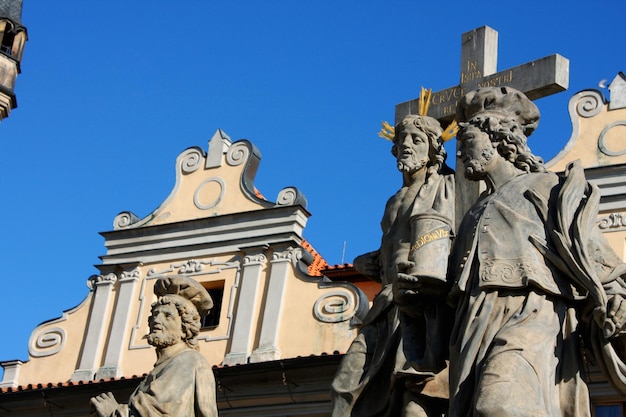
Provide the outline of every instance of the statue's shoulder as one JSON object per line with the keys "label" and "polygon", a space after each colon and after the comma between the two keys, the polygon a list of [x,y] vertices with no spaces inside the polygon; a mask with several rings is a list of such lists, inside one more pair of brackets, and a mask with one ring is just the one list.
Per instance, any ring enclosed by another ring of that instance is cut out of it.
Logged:
{"label": "statue's shoulder", "polygon": [[176,366],[180,365],[190,367],[210,367],[205,357],[197,351],[193,349],[189,348],[182,351],[173,358],[172,361]]}
{"label": "statue's shoulder", "polygon": [[445,174],[439,176],[443,177],[442,178],[442,181],[449,187],[454,187],[455,185],[455,173],[453,172]]}
{"label": "statue's shoulder", "polygon": [[427,183],[428,187],[433,189],[446,190],[454,193],[454,189],[456,181],[454,171],[450,171],[445,173],[437,173],[433,174],[428,178]]}
{"label": "statue's shoulder", "polygon": [[554,188],[562,183],[562,179],[560,175],[550,171],[546,171],[544,172],[539,172],[523,175],[519,182],[523,188],[535,191],[541,193],[550,193]]}

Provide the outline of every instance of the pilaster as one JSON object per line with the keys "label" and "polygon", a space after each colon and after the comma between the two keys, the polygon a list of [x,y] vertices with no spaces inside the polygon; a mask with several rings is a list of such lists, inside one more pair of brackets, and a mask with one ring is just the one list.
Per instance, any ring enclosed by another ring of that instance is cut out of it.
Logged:
{"label": "pilaster", "polygon": [[294,248],[290,246],[281,250],[275,250],[272,256],[268,287],[260,334],[259,345],[251,355],[250,362],[263,362],[282,358],[278,345],[278,339],[282,314],[286,285],[294,253]]}
{"label": "pilaster", "polygon": [[130,308],[133,304],[140,277],[140,271],[136,268],[129,271],[124,271],[120,274],[118,296],[118,301],[117,305],[122,307],[115,310],[113,321],[109,337],[103,366],[98,371],[95,378],[96,380],[119,377],[123,375],[121,367],[122,356],[125,349],[124,342],[130,333]]}
{"label": "pilaster", "polygon": [[78,367],[71,376],[70,381],[89,381],[94,379],[97,365],[98,355],[103,349],[105,332],[108,321],[106,318],[106,313],[111,299],[114,284],[117,280],[117,276],[113,273],[105,275],[97,275],[90,278],[89,282],[94,292],[93,303],[81,354]]}
{"label": "pilaster", "polygon": [[19,373],[21,366],[23,362],[19,360],[14,360],[10,361],[1,362],[0,364],[4,369],[3,379],[0,382],[0,389],[7,388],[17,388],[19,385],[18,381]]}
{"label": "pilaster", "polygon": [[252,349],[252,345],[254,337],[254,320],[255,314],[259,309],[259,302],[260,298],[258,295],[263,269],[266,265],[267,259],[264,252],[268,247],[256,247],[245,250],[245,255],[242,262],[241,281],[241,285],[238,298],[232,335],[230,352],[225,355],[223,365],[246,364]]}

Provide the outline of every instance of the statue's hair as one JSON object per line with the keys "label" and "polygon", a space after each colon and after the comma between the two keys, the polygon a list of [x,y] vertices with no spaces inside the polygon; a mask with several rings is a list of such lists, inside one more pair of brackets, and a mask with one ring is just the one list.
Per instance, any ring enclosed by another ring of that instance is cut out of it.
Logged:
{"label": "statue's hair", "polygon": [[512,117],[494,112],[478,113],[467,122],[458,123],[462,132],[470,126],[474,126],[478,128],[489,135],[490,140],[494,145],[500,155],[510,162],[517,168],[527,173],[534,172],[545,172],[546,170],[542,158],[532,153],[527,144],[527,138],[523,132],[522,126]]}
{"label": "statue's hair", "polygon": [[429,161],[427,166],[428,177],[434,173],[440,173],[447,174],[453,172],[445,163],[447,157],[447,153],[444,147],[441,137],[443,130],[438,120],[430,116],[412,115],[407,115],[395,127],[394,145],[392,148],[392,154],[397,157],[397,148],[398,134],[402,131],[403,127],[409,124],[413,125],[425,133],[429,140]]}
{"label": "statue's hair", "polygon": [[183,337],[184,342],[191,348],[198,350],[198,344],[197,337],[202,326],[201,318],[196,308],[191,301],[179,296],[173,295],[166,295],[159,298],[152,306],[153,310],[158,305],[162,305],[173,304],[176,308],[181,318]]}

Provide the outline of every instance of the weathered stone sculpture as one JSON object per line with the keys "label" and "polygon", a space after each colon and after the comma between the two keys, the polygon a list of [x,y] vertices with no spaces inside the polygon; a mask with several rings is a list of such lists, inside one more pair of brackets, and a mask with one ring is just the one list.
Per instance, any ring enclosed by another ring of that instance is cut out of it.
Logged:
{"label": "weathered stone sculpture", "polygon": [[447,407],[448,390],[446,368],[448,340],[452,314],[446,305],[445,298],[447,292],[446,275],[454,210],[454,180],[452,171],[445,165],[446,153],[442,146],[441,136],[442,130],[437,120],[430,117],[410,115],[396,126],[392,151],[403,178],[403,186],[387,203],[381,225],[383,233],[380,250],[356,257],[354,263],[356,270],[384,284],[356,337],[343,359],[332,385],[333,417],[356,416],[439,416]]}
{"label": "weathered stone sculpture", "polygon": [[626,316],[626,288],[623,277],[626,267],[608,245],[595,223],[600,191],[585,180],[582,168],[574,162],[562,176],[546,171],[541,160],[531,153],[527,145],[527,138],[537,126],[539,113],[535,105],[519,91],[505,87],[480,89],[466,95],[458,105],[460,155],[467,179],[485,181],[488,189],[466,214],[459,228],[451,256],[450,276],[454,281],[452,298],[457,300],[456,320],[451,338],[450,365],[450,417],[471,416],[590,416],[588,389],[581,375],[581,340],[593,348],[594,358],[620,391],[626,392],[623,363],[611,346],[623,335]]}
{"label": "weathered stone sculpture", "polygon": [[91,399],[92,415],[100,417],[157,417],[161,416],[176,417],[214,417],[218,416],[215,395],[215,382],[211,368],[203,356],[197,352],[197,336],[201,326],[201,318],[213,307],[213,303],[207,291],[196,281],[191,278],[176,276],[159,279],[155,284],[154,292],[159,297],[152,307],[152,314],[149,319],[149,329],[148,342],[156,348],[157,358],[154,368],[141,383],[130,397],[128,404],[118,404],[111,393],[105,393]]}

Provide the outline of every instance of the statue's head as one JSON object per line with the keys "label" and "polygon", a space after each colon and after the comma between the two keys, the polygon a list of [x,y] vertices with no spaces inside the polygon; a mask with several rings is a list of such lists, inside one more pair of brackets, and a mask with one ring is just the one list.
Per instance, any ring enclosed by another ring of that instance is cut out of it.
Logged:
{"label": "statue's head", "polygon": [[395,133],[393,141],[392,154],[396,157],[398,168],[401,172],[411,173],[426,167],[429,172],[439,172],[444,165],[447,154],[443,146],[441,136],[443,130],[438,120],[428,116],[412,115],[407,115],[402,121],[395,126]]}
{"label": "statue's head", "polygon": [[539,113],[537,107],[522,93],[510,87],[486,88],[476,90],[469,93],[460,101],[457,107],[457,118],[459,125],[459,132],[457,136],[459,143],[459,155],[465,167],[465,174],[468,179],[476,180],[484,178],[493,160],[496,152],[517,168],[525,172],[538,172],[545,171],[542,159],[532,154],[527,144],[527,138],[535,129],[539,120]]}
{"label": "statue's head", "polygon": [[152,305],[152,313],[149,319],[149,327],[148,342],[157,348],[162,348],[183,342],[192,348],[197,349],[197,337],[202,325],[202,317],[207,314],[213,306],[211,297],[201,284],[190,278],[178,276],[157,279],[154,290],[159,299]]}

